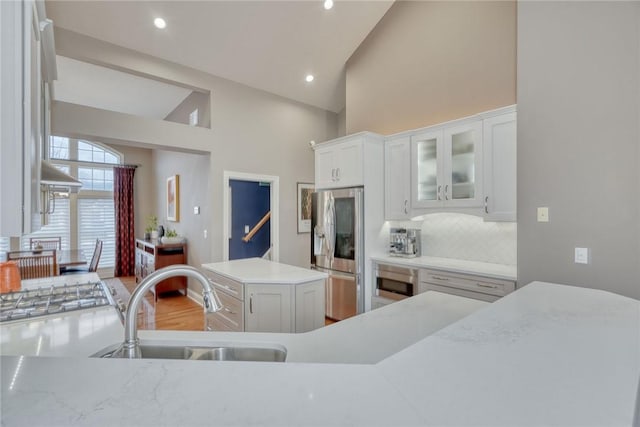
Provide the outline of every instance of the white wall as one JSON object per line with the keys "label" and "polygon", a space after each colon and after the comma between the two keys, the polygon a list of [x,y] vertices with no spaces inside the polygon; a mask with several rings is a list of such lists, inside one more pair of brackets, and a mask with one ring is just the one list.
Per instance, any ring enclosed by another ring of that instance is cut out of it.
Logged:
{"label": "white wall", "polygon": [[[204,243],[203,229],[189,231],[188,240],[195,248],[203,244],[210,250],[208,261],[219,261],[222,257],[222,178],[224,170],[280,176],[280,261],[296,265],[309,266],[309,234],[297,234],[296,219],[296,182],[314,182],[313,154],[308,145],[309,140],[322,141],[337,137],[338,121],[336,114],[295,102],[191,69],[67,31],[56,29],[57,52],[61,55],[102,65],[116,67],[211,93],[211,129],[206,129],[61,103],[54,103],[52,125],[56,134],[78,133],[84,136],[94,135],[165,150],[189,151],[209,155],[208,183],[205,196],[209,209],[205,215],[209,237]],[[162,165],[172,161],[162,157]]]}
{"label": "white wall", "polygon": [[[640,299],[640,19],[640,2],[519,2],[518,9],[518,258],[519,279],[523,284],[535,280],[558,282],[608,290]],[[589,247],[591,258],[588,265],[574,264],[574,247]],[[550,223],[536,222],[536,207],[549,206]]]}

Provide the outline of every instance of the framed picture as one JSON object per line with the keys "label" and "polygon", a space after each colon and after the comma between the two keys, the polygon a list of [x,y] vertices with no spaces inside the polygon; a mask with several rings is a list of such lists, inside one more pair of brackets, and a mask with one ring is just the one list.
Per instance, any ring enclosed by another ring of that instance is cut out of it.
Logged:
{"label": "framed picture", "polygon": [[179,222],[179,175],[174,175],[168,178],[167,177],[166,190],[166,196],[167,216],[167,220],[177,222]]}
{"label": "framed picture", "polygon": [[312,211],[311,200],[311,196],[314,191],[314,184],[308,183],[299,183],[297,185],[297,222],[298,224],[297,233],[309,233],[311,229],[311,217]]}

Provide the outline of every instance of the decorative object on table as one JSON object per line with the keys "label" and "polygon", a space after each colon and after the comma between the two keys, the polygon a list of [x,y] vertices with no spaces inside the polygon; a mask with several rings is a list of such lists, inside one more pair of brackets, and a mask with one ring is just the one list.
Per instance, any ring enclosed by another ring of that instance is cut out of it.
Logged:
{"label": "decorative object on table", "polygon": [[147,225],[145,229],[145,237],[144,235],[145,240],[150,240],[148,239],[153,238],[157,239],[158,237],[158,233],[157,229],[158,225],[158,220],[156,216],[155,215],[151,215],[147,217]]}
{"label": "decorative object on table", "polygon": [[33,247],[33,253],[35,254],[39,254],[43,251],[44,247],[39,243]]}
{"label": "decorative object on table", "polygon": [[309,233],[311,229],[311,214],[312,210],[311,203],[311,198],[314,191],[314,184],[297,182],[297,233]]}
{"label": "decorative object on table", "polygon": [[161,242],[164,244],[169,244],[182,243],[184,240],[184,238],[179,236],[178,235],[176,231],[171,229],[167,229],[166,234],[166,235],[161,238]]}
{"label": "decorative object on table", "polygon": [[165,235],[165,231],[163,226],[161,225],[159,225],[157,229],[159,239]]}
{"label": "decorative object on table", "polygon": [[177,222],[179,222],[179,175],[174,175],[168,178],[167,177],[166,192],[167,220]]}
{"label": "decorative object on table", "polygon": [[33,237],[29,239],[29,247],[33,250],[52,249],[61,250],[62,248],[61,241],[61,237],[45,237],[47,238],[39,237]]}

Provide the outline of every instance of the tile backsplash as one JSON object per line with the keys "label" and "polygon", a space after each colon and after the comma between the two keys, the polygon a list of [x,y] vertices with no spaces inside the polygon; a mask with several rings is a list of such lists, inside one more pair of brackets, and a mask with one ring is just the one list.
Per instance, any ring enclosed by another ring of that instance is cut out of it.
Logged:
{"label": "tile backsplash", "polygon": [[517,265],[517,224],[512,222],[484,222],[482,218],[477,216],[455,213],[435,213],[422,216],[421,219],[409,221],[389,221],[389,227],[397,226],[417,228],[421,228],[422,250],[422,255],[512,265]]}

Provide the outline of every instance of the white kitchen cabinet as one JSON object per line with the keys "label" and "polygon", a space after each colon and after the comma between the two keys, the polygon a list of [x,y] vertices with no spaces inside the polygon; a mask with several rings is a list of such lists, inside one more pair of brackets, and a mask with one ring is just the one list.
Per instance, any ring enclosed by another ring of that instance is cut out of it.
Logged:
{"label": "white kitchen cabinet", "polygon": [[385,140],[385,220],[402,220],[410,218],[411,208],[410,204],[411,192],[411,141],[410,136],[406,135]]}
{"label": "white kitchen cabinet", "polygon": [[[322,143],[315,146],[315,183],[316,189],[342,188],[358,186],[363,186],[365,182],[365,169],[372,166],[367,163],[367,158],[371,155],[368,145],[382,142],[382,137],[368,132],[363,132]],[[378,156],[382,162],[382,153]]]}
{"label": "white kitchen cabinet", "polygon": [[[0,108],[2,112],[0,127],[0,197],[4,203],[0,216],[0,236],[17,236],[35,231],[40,228],[40,162],[47,135],[48,101],[48,83],[45,78],[52,79],[56,71],[47,68],[55,67],[55,61],[41,61],[45,57],[54,57],[52,23],[46,21],[44,2],[26,1],[0,2],[0,16],[2,32],[2,55],[0,59],[0,73],[2,92]],[[44,31],[49,25],[51,31]]]}
{"label": "white kitchen cabinet", "polygon": [[[219,312],[207,314],[207,329],[241,332],[307,332],[324,326],[324,302],[325,279],[321,279],[292,283],[260,283],[253,280],[247,281],[235,280],[210,269],[214,264],[203,265],[203,271],[215,289],[223,307]],[[262,263],[272,263],[270,261],[256,259],[254,260],[239,260],[225,262],[246,265],[250,261]]]}
{"label": "white kitchen cabinet", "polygon": [[323,188],[351,187],[363,185],[363,167],[362,156],[364,137],[359,136],[337,144],[317,149],[316,152],[316,186]]}
{"label": "white kitchen cabinet", "polygon": [[515,282],[513,281],[474,275],[437,270],[425,269],[421,269],[419,273],[419,280],[417,293],[422,293],[431,290],[491,302],[495,301],[501,297],[515,290]]}
{"label": "white kitchen cabinet", "polygon": [[287,285],[276,285],[270,284],[266,285],[256,284],[246,285],[246,299],[245,303],[246,323],[245,331],[254,332],[284,332],[288,333],[292,332],[292,308],[291,294],[293,289]]}
{"label": "white kitchen cabinet", "polygon": [[417,131],[411,136],[412,162],[412,198],[411,203],[413,208],[474,207],[481,206],[483,193],[482,186],[482,120],[474,119],[436,126]]}
{"label": "white kitchen cabinet", "polygon": [[508,113],[488,118],[483,121],[484,147],[484,219],[488,221],[516,221],[517,171],[517,125],[515,112],[506,112]]}

